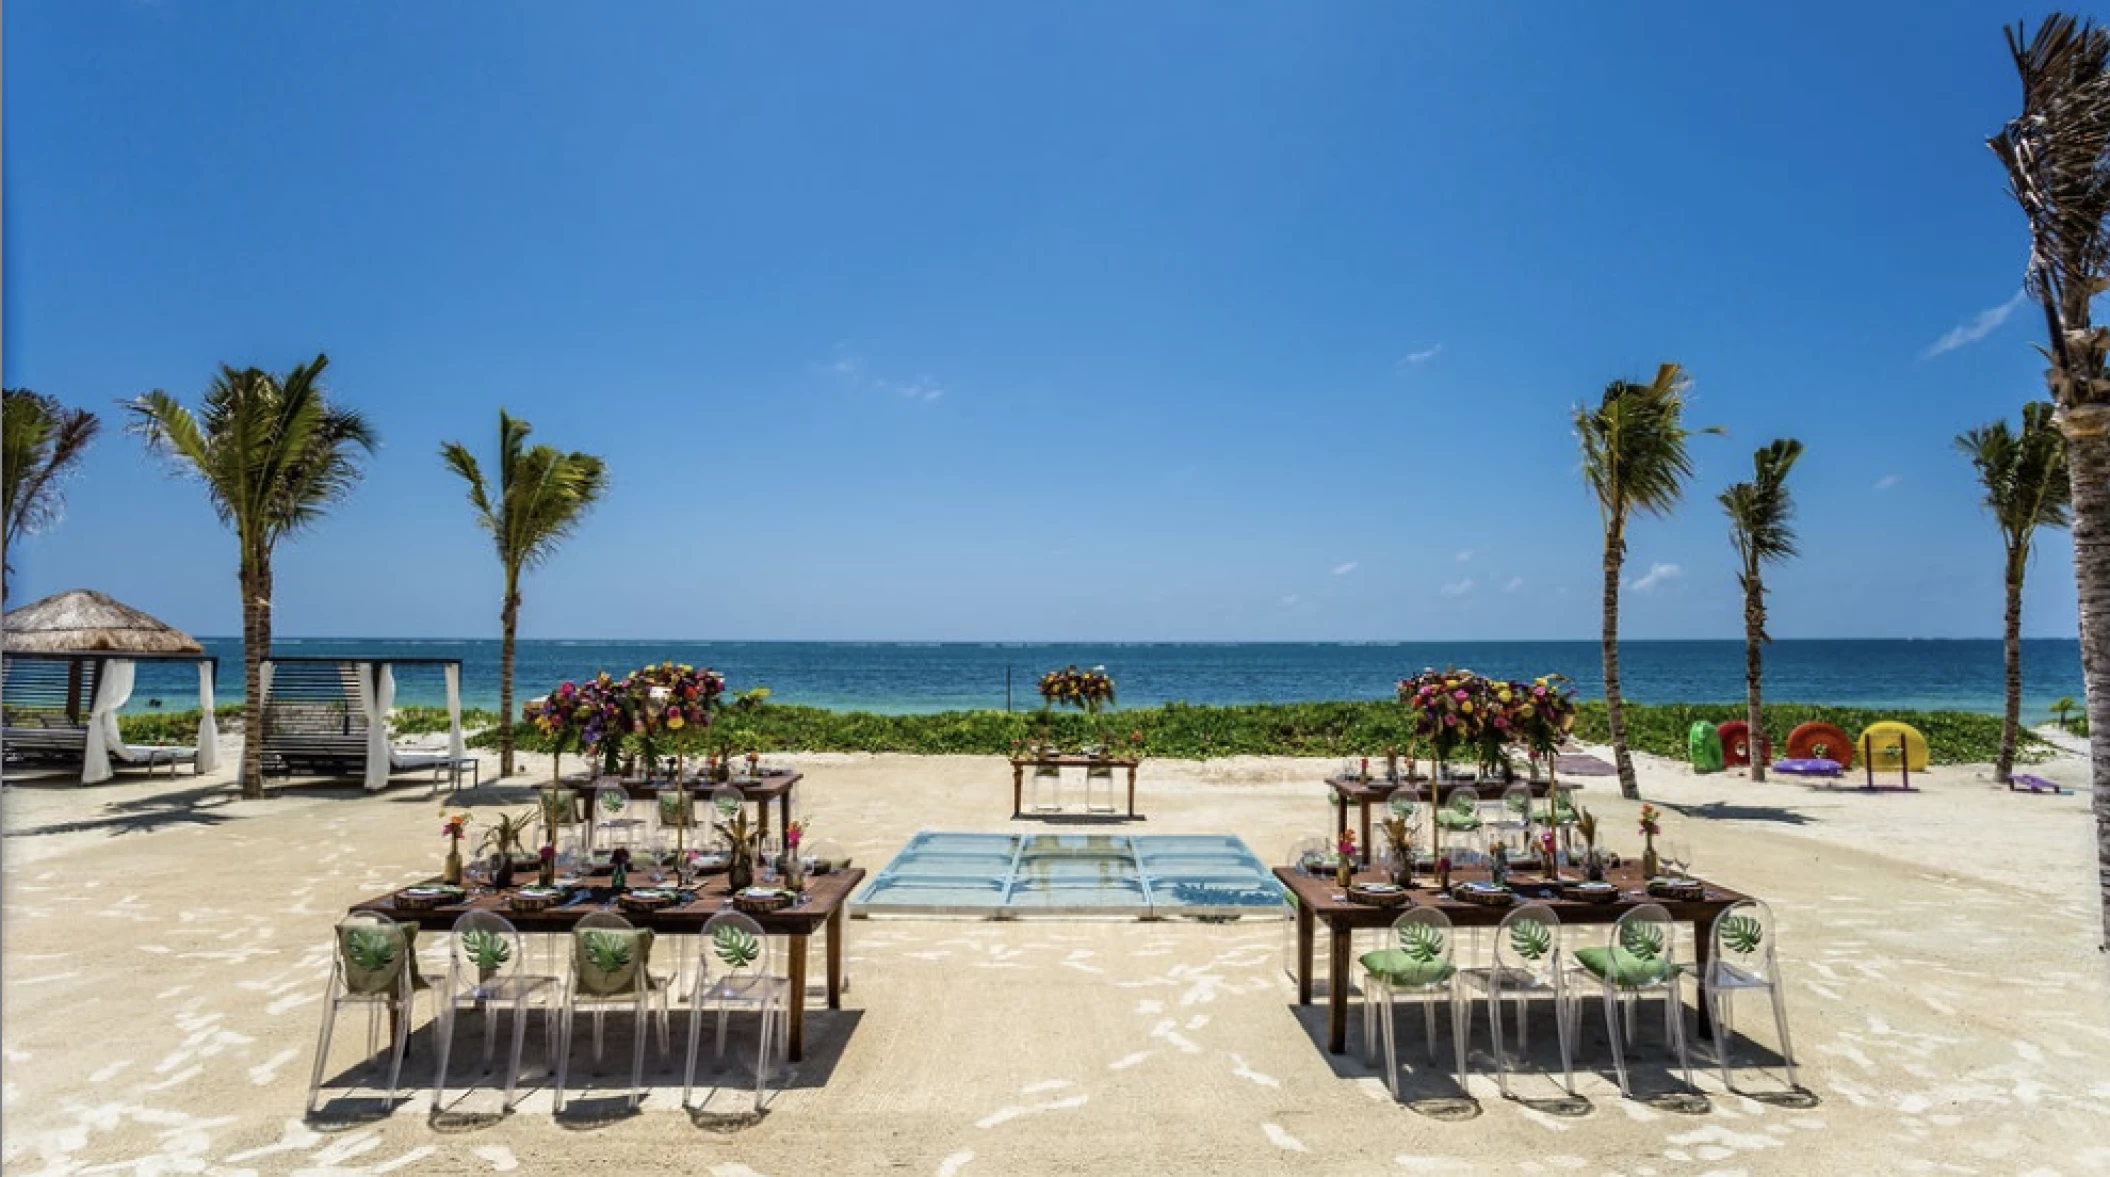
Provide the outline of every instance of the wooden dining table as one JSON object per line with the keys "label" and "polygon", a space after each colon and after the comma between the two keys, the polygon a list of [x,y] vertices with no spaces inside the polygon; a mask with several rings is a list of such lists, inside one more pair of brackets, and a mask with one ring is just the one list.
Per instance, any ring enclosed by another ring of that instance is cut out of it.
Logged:
{"label": "wooden dining table", "polygon": [[[1336,1055],[1345,1051],[1348,994],[1355,966],[1352,944],[1356,929],[1390,928],[1408,910],[1416,906],[1439,909],[1455,927],[1494,927],[1515,905],[1493,906],[1454,899],[1434,888],[1432,879],[1423,878],[1405,906],[1381,907],[1352,901],[1343,894],[1332,875],[1312,876],[1294,867],[1274,867],[1275,877],[1294,894],[1296,911],[1298,1004],[1310,1005],[1313,991],[1313,960],[1317,925],[1324,922],[1329,932],[1327,1049]],[[1649,897],[1638,864],[1626,864],[1607,873],[1607,881],[1622,888],[1619,899],[1605,904],[1560,898],[1557,888],[1536,875],[1512,875],[1508,882],[1520,902],[1547,902],[1564,925],[1609,925],[1641,903],[1663,905],[1674,920],[1693,924],[1697,973],[1703,974],[1711,952],[1711,925],[1716,915],[1749,896],[1707,882],[1704,899],[1693,902]],[[1452,883],[1486,878],[1485,872],[1453,872]],[[1364,871],[1354,877],[1361,882],[1390,881],[1379,871]],[[1711,1032],[1705,1001],[1699,1002],[1700,1035]]]}
{"label": "wooden dining table", "polygon": [[[540,911],[514,911],[509,904],[510,890],[471,891],[462,903],[415,910],[397,906],[395,890],[351,905],[350,912],[377,914],[430,931],[449,932],[461,916],[477,909],[501,915],[522,932],[565,936],[588,914],[613,911],[635,926],[670,935],[697,935],[712,916],[733,909],[725,874],[706,875],[692,888],[690,901],[648,912],[633,912],[616,903],[609,876],[603,873],[584,877],[572,885],[572,900]],[[826,1005],[839,1010],[843,988],[843,939],[849,899],[866,874],[863,868],[850,867],[809,876],[799,905],[751,916],[766,934],[786,938],[789,989],[788,1052],[792,1062],[803,1058],[809,939],[814,932],[826,927]]]}

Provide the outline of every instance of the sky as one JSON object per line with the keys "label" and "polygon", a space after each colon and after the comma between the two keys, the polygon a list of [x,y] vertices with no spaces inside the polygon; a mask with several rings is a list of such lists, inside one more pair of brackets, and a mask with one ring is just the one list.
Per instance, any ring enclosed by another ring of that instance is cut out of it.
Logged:
{"label": "sky", "polygon": [[[223,362],[282,371],[327,352],[332,396],[367,413],[384,441],[356,494],[277,553],[276,632],[286,636],[497,637],[501,572],[438,448],[449,439],[492,453],[500,405],[534,423],[536,440],[605,456],[613,486],[578,535],[524,585],[523,636],[554,638],[1289,641],[1590,638],[1600,625],[1601,527],[1580,477],[1572,409],[1670,359],[1692,375],[1698,470],[1679,512],[1632,527],[1622,632],[1633,639],[1741,637],[1734,554],[1717,496],[1774,436],[1807,443],[1792,479],[1804,555],[1769,575],[1775,637],[1996,637],[2001,620],[2000,541],[1952,437],[2042,396],[2041,317],[2018,300],[2027,233],[1985,140],[2020,103],[2001,25],[2045,10],[1944,0],[1844,5],[1240,4],[285,4],[191,0],[17,0],[4,10],[0,373],[104,417],[57,527],[20,545],[10,603],[93,586],[201,635],[239,633],[234,544],[202,494],[125,432],[121,402],[157,387],[194,404]],[[2025,632],[2070,637],[2077,627],[2069,541],[2047,533],[2030,576]]]}

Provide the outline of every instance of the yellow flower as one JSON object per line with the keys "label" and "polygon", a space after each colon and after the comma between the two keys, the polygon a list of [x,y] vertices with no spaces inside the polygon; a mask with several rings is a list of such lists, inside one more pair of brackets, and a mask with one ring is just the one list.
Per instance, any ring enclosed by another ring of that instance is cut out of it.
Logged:
{"label": "yellow flower", "polygon": [[1461,712],[1469,713],[1473,712],[1474,706],[1472,702],[1467,701],[1460,705]]}
{"label": "yellow flower", "polygon": [[1498,697],[1501,702],[1506,704],[1512,701],[1512,694],[1509,690],[1505,689],[1499,693]]}

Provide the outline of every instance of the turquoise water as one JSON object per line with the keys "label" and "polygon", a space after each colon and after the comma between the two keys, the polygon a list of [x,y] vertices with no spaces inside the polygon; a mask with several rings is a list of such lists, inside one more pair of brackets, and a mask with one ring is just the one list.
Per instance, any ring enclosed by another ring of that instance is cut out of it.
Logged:
{"label": "turquoise water", "polygon": [[[1390,698],[1397,679],[1430,666],[1460,665],[1494,676],[1525,677],[1556,671],[1573,678],[1586,698],[1602,694],[1597,642],[1426,642],[1327,644],[629,642],[525,641],[520,644],[516,683],[523,699],[604,669],[617,673],[666,658],[716,667],[734,690],[766,684],[776,701],[892,713],[1007,706],[1022,709],[1038,707],[1034,684],[1041,672],[1068,664],[1105,666],[1118,682],[1120,706],[1145,706],[1175,700],[1198,704]],[[1998,712],[2001,705],[2001,646],[1994,640],[1783,640],[1768,647],[1766,693],[1775,700],[1841,705]],[[1743,646],[1737,641],[1643,641],[1621,645],[1626,697],[1643,702],[1740,700],[1743,696]],[[496,708],[500,643],[486,640],[280,639],[276,650],[286,656],[461,658],[467,706]],[[2082,695],[2078,643],[2070,639],[2034,639],[2023,642],[2027,714],[2039,719],[2052,698]],[[169,709],[195,705],[194,671],[142,663],[130,711],[157,697]],[[439,704],[445,699],[438,667],[404,667],[397,674],[399,704]],[[223,659],[217,695],[223,703],[241,698],[240,641],[207,638],[208,649]]]}

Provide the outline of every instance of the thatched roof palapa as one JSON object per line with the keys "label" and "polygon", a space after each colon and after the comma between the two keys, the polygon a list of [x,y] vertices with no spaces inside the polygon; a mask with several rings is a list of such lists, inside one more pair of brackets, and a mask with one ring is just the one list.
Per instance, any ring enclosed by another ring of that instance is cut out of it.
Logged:
{"label": "thatched roof palapa", "polygon": [[147,654],[201,654],[204,648],[191,636],[106,595],[90,590],[69,590],[7,612],[0,619],[6,652],[21,654],[95,652]]}

